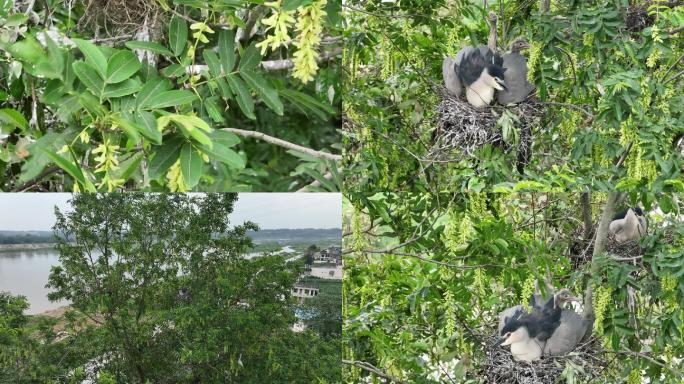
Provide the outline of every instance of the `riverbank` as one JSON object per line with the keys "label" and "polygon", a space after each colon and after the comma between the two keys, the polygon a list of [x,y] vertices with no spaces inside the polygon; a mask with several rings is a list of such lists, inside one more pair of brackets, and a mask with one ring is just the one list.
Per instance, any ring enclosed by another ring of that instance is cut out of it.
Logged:
{"label": "riverbank", "polygon": [[57,243],[32,243],[30,244],[0,244],[0,252],[20,251],[25,250],[54,249]]}

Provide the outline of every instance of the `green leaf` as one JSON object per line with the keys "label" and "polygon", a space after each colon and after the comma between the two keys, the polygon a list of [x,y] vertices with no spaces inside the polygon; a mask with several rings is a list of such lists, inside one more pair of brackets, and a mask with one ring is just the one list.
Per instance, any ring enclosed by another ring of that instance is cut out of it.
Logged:
{"label": "green leaf", "polygon": [[280,95],[291,101],[294,105],[302,110],[306,114],[308,110],[313,113],[321,119],[324,120],[328,117],[328,114],[334,114],[335,112],[333,108],[329,104],[322,102],[317,99],[302,92],[286,89],[280,90]]}
{"label": "green leaf", "polygon": [[217,56],[216,53],[210,50],[204,50],[203,55],[204,59],[208,66],[210,72],[213,76],[218,77],[222,76],[221,65]]}
{"label": "green leaf", "polygon": [[118,117],[112,117],[112,121],[124,130],[130,140],[137,144],[141,141],[139,130],[140,130],[133,121],[133,117],[129,115],[128,116]]}
{"label": "green leaf", "polygon": [[77,163],[73,163],[49,149],[41,148],[50,159],[59,167],[65,171],[75,180],[84,187],[85,191],[94,192],[97,191],[91,181],[86,179]]}
{"label": "green leaf", "polygon": [[169,47],[173,52],[175,56],[179,56],[184,50],[187,43],[188,28],[187,23],[185,20],[177,16],[174,16],[171,21],[170,25],[169,38]]}
{"label": "green leaf", "polygon": [[192,103],[197,97],[193,92],[185,90],[171,90],[152,95],[150,99],[147,103],[148,104],[147,108],[155,109],[171,107],[186,104]]}
{"label": "green leaf", "polygon": [[202,146],[200,149],[212,159],[219,161],[227,165],[232,168],[239,169],[244,169],[246,162],[238,153],[224,145],[219,142],[214,142],[212,147]]}
{"label": "green leaf", "polygon": [[28,123],[25,117],[19,112],[13,109],[8,108],[0,109],[0,122],[11,126],[15,128],[18,128],[24,131],[28,128]]}
{"label": "green leaf", "polygon": [[164,175],[166,172],[179,158],[181,145],[186,141],[181,137],[177,136],[165,142],[154,151],[154,155],[150,160],[148,169],[150,178],[156,179]]}
{"label": "green leaf", "polygon": [[224,73],[228,74],[232,71],[235,65],[236,59],[234,42],[235,38],[234,32],[231,30],[227,30],[223,29],[219,31],[219,41],[218,45],[220,58]]}
{"label": "green leaf", "polygon": [[180,160],[181,171],[186,184],[189,188],[193,188],[198,184],[201,174],[203,161],[201,157],[190,143],[186,143],[181,149]]}
{"label": "green leaf", "polygon": [[117,169],[112,172],[114,179],[128,180],[135,171],[139,166],[143,158],[143,152],[136,152],[131,155],[123,158],[120,163]]}
{"label": "green leaf", "polygon": [[259,49],[254,45],[257,43],[253,43],[243,51],[240,62],[239,67],[239,71],[250,70],[256,68],[260,64],[261,60],[261,54]]}
{"label": "green leaf", "polygon": [[105,56],[99,47],[88,41],[80,39],[73,39],[79,49],[84,55],[86,62],[96,70],[104,80],[106,76],[107,68],[107,60]]}
{"label": "green leaf", "polygon": [[254,102],[244,82],[238,77],[234,75],[228,75],[226,79],[232,91],[236,96],[236,100],[239,106],[242,111],[249,119],[256,120],[256,116],[254,114]]}
{"label": "green leaf", "polygon": [[310,4],[313,3],[313,0],[283,0],[282,7],[283,11],[293,11],[297,9],[297,8],[301,6],[305,6]]}
{"label": "green leaf", "polygon": [[22,25],[27,21],[28,21],[29,16],[23,13],[17,13],[7,17],[3,25],[5,27],[16,27]]}
{"label": "green leaf", "polygon": [[138,92],[141,88],[141,83],[136,79],[129,79],[125,81],[117,84],[110,84],[106,86],[102,95],[106,98],[114,98],[126,96]]}
{"label": "green leaf", "polygon": [[135,49],[149,51],[154,53],[163,55],[167,56],[171,56],[175,55],[168,49],[160,44],[156,42],[142,41],[129,41],[124,44],[130,49]]}
{"label": "green leaf", "polygon": [[120,83],[126,80],[135,74],[142,67],[137,57],[133,52],[126,50],[122,50],[117,52],[109,59],[105,81],[110,84]]}
{"label": "green leaf", "polygon": [[156,145],[162,145],[162,134],[157,128],[156,124],[156,120],[154,116],[151,112],[144,111],[140,111],[134,114],[135,120],[140,129],[140,133],[146,138]]}
{"label": "green leaf", "polygon": [[235,146],[241,142],[240,138],[237,135],[227,131],[217,129],[213,131],[210,135],[213,143],[219,143],[224,146],[229,148]]}
{"label": "green leaf", "polygon": [[271,87],[263,78],[259,77],[253,73],[248,71],[244,71],[239,74],[247,83],[250,87],[256,91],[256,92],[269,108],[271,108],[278,116],[283,116],[284,108],[276,90]]}
{"label": "green leaf", "polygon": [[97,73],[95,69],[87,63],[82,61],[74,62],[72,66],[76,75],[83,84],[95,94],[99,96],[102,91],[104,87],[104,83],[100,76]]}
{"label": "green leaf", "polygon": [[159,94],[172,88],[171,83],[166,79],[160,78],[156,78],[148,81],[143,87],[140,92],[136,97],[136,104],[138,109],[144,109],[150,107],[150,100],[155,96]]}
{"label": "green leaf", "polygon": [[36,64],[44,58],[44,52],[43,48],[34,37],[30,36],[25,39],[17,42],[10,46],[7,50],[16,58],[25,61],[32,64]]}

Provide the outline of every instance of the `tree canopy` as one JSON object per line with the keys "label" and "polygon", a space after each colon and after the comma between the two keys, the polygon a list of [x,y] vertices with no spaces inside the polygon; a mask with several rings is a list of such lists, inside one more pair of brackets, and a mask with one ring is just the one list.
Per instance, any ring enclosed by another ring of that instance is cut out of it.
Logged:
{"label": "tree canopy", "polygon": [[[572,1],[416,1],[392,2],[348,2],[349,27],[346,32],[349,42],[343,62],[350,72],[346,78],[344,95],[346,164],[351,170],[345,180],[347,189],[363,191],[391,190],[478,191],[613,189],[646,193],[684,190],[681,179],[684,99],[681,92],[684,82],[682,70],[684,10],[677,2],[628,0]],[[540,121],[526,133],[515,109],[504,106],[485,108],[483,114],[494,114],[499,141],[476,147],[471,153],[460,147],[450,149],[436,139],[443,59],[470,45],[487,44],[490,11],[498,17],[496,46],[504,53],[515,38],[524,37],[532,47],[525,53],[529,69],[528,78],[536,88],[536,107],[541,109]],[[521,174],[515,167],[521,144],[531,145],[530,159]],[[614,166],[624,156],[624,166]]]}
{"label": "tree canopy", "polygon": [[[649,234],[639,242],[616,248],[600,230],[603,215],[612,218],[617,208],[635,205],[627,195],[526,193],[522,194],[478,194],[380,193],[364,199],[356,198],[346,202],[344,222],[346,256],[344,290],[344,350],[345,374],[349,381],[432,383],[484,383],[495,366],[490,366],[491,341],[497,330],[499,312],[508,307],[526,303],[535,289],[535,281],[549,281],[555,289],[568,288],[583,300],[581,312],[593,325],[587,348],[582,355],[570,355],[555,360],[560,374],[553,379],[568,383],[617,382],[640,383],[644,382],[679,383],[684,377],[680,361],[684,355],[683,333],[684,297],[684,250],[681,240],[684,229],[680,200],[672,213],[666,214],[649,205]],[[585,356],[582,365],[573,359]]]}
{"label": "tree canopy", "polygon": [[253,244],[245,232],[258,229],[255,224],[230,225],[228,217],[237,198],[237,194],[211,194],[196,196],[181,194],[74,194],[69,211],[56,210],[57,221],[54,227],[61,265],[52,267],[48,285],[51,300],[65,299],[71,303],[66,316],[66,334],[56,335],[48,325],[43,333],[32,333],[38,325],[26,328],[21,299],[8,298],[0,317],[3,330],[12,336],[0,353],[3,358],[0,373],[9,382],[77,382],[87,377],[109,377],[116,382],[144,383],[149,382],[225,382],[258,383],[264,380],[276,382],[331,383],[341,381],[339,345],[329,333],[313,329],[300,333],[292,331],[297,304],[291,300],[290,292],[301,271],[301,262],[287,262],[283,256],[267,255],[250,259],[244,257]]}

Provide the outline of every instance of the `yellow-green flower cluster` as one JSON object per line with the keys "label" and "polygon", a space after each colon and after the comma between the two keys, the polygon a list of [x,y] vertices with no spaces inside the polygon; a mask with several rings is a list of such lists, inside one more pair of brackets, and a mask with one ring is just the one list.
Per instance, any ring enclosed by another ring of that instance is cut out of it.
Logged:
{"label": "yellow-green flower cluster", "polygon": [[448,336],[453,335],[456,329],[456,314],[455,309],[456,305],[452,291],[447,290],[444,296],[445,317],[446,321],[445,331]]}
{"label": "yellow-green flower cluster", "polygon": [[352,230],[353,234],[352,239],[351,249],[355,251],[361,251],[364,247],[365,241],[364,241],[361,217],[361,213],[359,209],[355,208],[353,213],[352,222]]}
{"label": "yellow-green flower cluster", "polygon": [[317,49],[320,44],[323,27],[323,19],[326,14],[324,10],[328,0],[317,0],[307,6],[298,7],[299,17],[296,25],[297,35],[294,44],[299,50],[293,54],[293,61],[294,67],[293,76],[305,83],[311,81],[318,70],[317,58],[320,57]]}
{"label": "yellow-green flower cluster", "polygon": [[479,297],[486,297],[486,291],[485,287],[487,286],[487,278],[483,271],[479,268],[474,271],[474,277],[473,286]]}
{"label": "yellow-green flower cluster", "polygon": [[627,384],[641,384],[641,373],[639,369],[633,369],[628,376],[627,380]]}
{"label": "yellow-green flower cluster", "polygon": [[529,303],[529,298],[534,295],[535,291],[535,278],[532,274],[524,281],[520,297],[520,301],[527,312],[531,310]]}
{"label": "yellow-green flower cluster", "polygon": [[536,69],[540,63],[541,57],[542,47],[542,43],[537,41],[533,41],[530,45],[529,53],[528,68],[529,68],[527,76],[529,82],[534,83]]}
{"label": "yellow-green flower cluster", "polygon": [[109,192],[113,192],[117,187],[124,183],[125,180],[121,179],[117,179],[111,174],[119,168],[118,166],[119,162],[117,158],[119,146],[117,145],[111,144],[109,138],[105,136],[104,142],[95,148],[92,152],[95,156],[96,166],[95,172],[100,173],[104,172],[105,174],[99,186],[101,187],[106,185]]}
{"label": "yellow-green flower cluster", "polygon": [[660,50],[655,47],[654,47],[646,61],[646,65],[648,68],[652,68],[656,66],[657,63],[661,56],[661,54]]}
{"label": "yellow-green flower cluster", "polygon": [[267,31],[273,30],[273,33],[264,40],[256,45],[261,50],[262,56],[266,53],[269,47],[274,50],[282,46],[287,46],[291,40],[290,36],[288,34],[288,30],[295,22],[294,16],[295,11],[284,11],[282,5],[282,0],[276,0],[278,1],[268,2],[264,4],[274,10],[270,17],[262,20],[262,24],[268,26]]}
{"label": "yellow-green flower cluster", "polygon": [[214,32],[206,23],[202,22],[198,22],[191,25],[190,29],[194,31],[193,36],[195,39],[203,43],[209,43],[209,41],[205,34],[213,34]]}
{"label": "yellow-green flower cluster", "polygon": [[612,293],[612,288],[610,287],[599,286],[595,288],[595,299],[593,304],[595,316],[594,330],[597,335],[601,336],[604,330],[603,328],[603,324],[608,307],[611,299]]}
{"label": "yellow-green flower cluster", "polygon": [[168,171],[166,175],[167,184],[171,192],[184,192],[188,191],[188,187],[186,185],[182,173],[180,165],[180,158],[174,164]]}

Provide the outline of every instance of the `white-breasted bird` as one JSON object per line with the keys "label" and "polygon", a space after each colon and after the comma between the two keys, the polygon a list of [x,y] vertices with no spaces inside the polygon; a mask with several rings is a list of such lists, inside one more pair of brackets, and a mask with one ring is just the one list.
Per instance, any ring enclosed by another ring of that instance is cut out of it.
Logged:
{"label": "white-breasted bird", "polygon": [[468,47],[463,50],[463,55],[458,65],[457,74],[462,85],[465,89],[466,98],[471,105],[480,108],[490,104],[494,98],[495,91],[500,91],[506,89],[506,84],[504,78],[503,58],[497,53],[485,46],[481,46],[477,48]]}
{"label": "white-breasted bird", "polygon": [[609,226],[609,233],[615,236],[615,240],[619,243],[630,241],[637,240],[646,235],[647,227],[647,223],[643,211],[638,207],[637,207],[624,210],[615,215]]}
{"label": "white-breasted bird", "polygon": [[507,105],[513,103],[518,103],[526,99],[529,94],[534,90],[534,86],[528,82],[527,77],[528,72],[527,59],[519,52],[530,47],[526,40],[522,38],[518,38],[511,43],[510,50],[512,52],[503,55],[503,67],[505,68],[504,79],[507,88],[496,93],[498,104]]}

